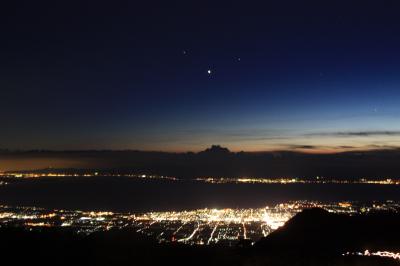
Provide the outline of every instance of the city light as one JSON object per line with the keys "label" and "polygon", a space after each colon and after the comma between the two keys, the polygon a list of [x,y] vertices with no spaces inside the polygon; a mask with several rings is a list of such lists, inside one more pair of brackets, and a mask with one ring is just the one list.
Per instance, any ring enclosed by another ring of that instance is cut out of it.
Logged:
{"label": "city light", "polygon": [[[23,172],[0,172],[0,178],[23,178],[25,179],[51,177],[51,178],[76,177],[96,177],[100,176],[105,177],[126,177],[141,180],[150,179],[154,180],[155,179],[174,181],[194,181],[215,184],[226,184],[230,183],[235,184],[364,184],[387,185],[400,185],[400,178],[395,178],[378,177],[374,178],[354,178],[352,177],[340,179],[325,177],[278,177],[270,178],[248,177],[240,177],[236,178],[230,177],[204,177],[192,179],[184,179],[175,177],[151,174],[129,173],[115,173],[96,171],[88,171],[84,173],[62,172],[29,172],[25,171]],[[7,185],[8,181],[0,181],[0,185]]]}
{"label": "city light", "polygon": [[318,207],[333,213],[340,213],[349,215],[369,213],[376,210],[398,212],[400,211],[400,203],[390,201],[365,203],[353,202],[337,202],[325,203],[313,201],[294,201],[261,208],[233,209],[234,208],[214,209],[203,208],[195,210],[134,213],[124,213],[101,211],[91,211],[49,210],[32,207],[20,207],[0,206],[0,227],[11,226],[20,226],[29,228],[52,227],[70,227],[78,233],[89,234],[99,231],[107,231],[111,229],[117,229],[130,228],[160,242],[179,242],[194,245],[212,244],[225,245],[232,245],[241,239],[248,239],[254,242],[267,235],[283,225],[295,215],[304,209]]}
{"label": "city light", "polygon": [[365,250],[364,252],[347,252],[342,255],[345,256],[364,256],[368,257],[372,256],[388,258],[398,260],[400,260],[400,254],[399,252],[383,251],[370,252],[369,250]]}

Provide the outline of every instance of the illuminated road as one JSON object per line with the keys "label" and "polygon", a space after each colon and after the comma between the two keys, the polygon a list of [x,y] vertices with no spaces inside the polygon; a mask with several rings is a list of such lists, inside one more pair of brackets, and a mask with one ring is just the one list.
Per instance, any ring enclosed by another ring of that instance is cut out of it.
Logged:
{"label": "illuminated road", "polygon": [[183,239],[179,239],[178,242],[186,242],[192,239],[196,233],[200,228],[200,224],[198,221],[197,226],[189,237]]}

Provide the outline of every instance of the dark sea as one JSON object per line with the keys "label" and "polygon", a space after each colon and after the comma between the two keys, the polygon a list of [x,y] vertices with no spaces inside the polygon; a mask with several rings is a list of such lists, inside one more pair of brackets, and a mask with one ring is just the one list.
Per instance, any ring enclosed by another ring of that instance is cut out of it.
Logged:
{"label": "dark sea", "polygon": [[269,206],[290,201],[302,200],[326,202],[345,201],[354,201],[365,202],[389,200],[400,201],[400,185],[350,184],[213,184],[196,181],[146,180],[127,177],[67,177],[65,178],[48,178],[17,180],[11,181],[8,185],[0,186],[0,204],[14,206],[31,206],[55,209],[86,210],[105,210],[117,212],[137,212],[181,210],[189,210],[201,208],[255,208]]}

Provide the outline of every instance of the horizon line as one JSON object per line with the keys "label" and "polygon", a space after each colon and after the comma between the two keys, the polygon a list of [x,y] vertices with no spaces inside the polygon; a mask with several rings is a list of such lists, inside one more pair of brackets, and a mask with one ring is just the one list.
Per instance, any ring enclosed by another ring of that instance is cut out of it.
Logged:
{"label": "horizon line", "polygon": [[105,148],[89,149],[50,149],[44,148],[24,149],[20,149],[0,148],[0,152],[20,153],[27,152],[136,152],[159,153],[184,154],[189,153],[194,153],[196,154],[208,151],[214,147],[218,147],[222,149],[226,149],[230,153],[273,153],[286,152],[304,154],[337,154],[351,152],[366,152],[381,151],[400,150],[400,147],[394,146],[376,146],[354,147],[345,147],[341,146],[337,147],[328,147],[306,146],[308,145],[300,146],[300,145],[292,148],[284,149],[246,150],[238,150],[234,149],[232,150],[226,147],[219,145],[211,145],[204,149],[194,150],[176,150],[130,149],[109,149]]}

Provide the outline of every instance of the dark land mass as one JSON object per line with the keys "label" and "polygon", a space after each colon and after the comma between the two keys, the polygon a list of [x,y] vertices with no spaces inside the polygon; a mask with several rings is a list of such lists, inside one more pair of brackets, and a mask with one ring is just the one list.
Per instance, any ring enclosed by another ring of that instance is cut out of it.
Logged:
{"label": "dark land mass", "polygon": [[400,231],[397,229],[400,222],[400,215],[396,213],[386,212],[379,212],[366,215],[357,215],[353,216],[330,213],[322,209],[315,208],[302,211],[291,219],[282,227],[272,233],[267,237],[262,239],[256,243],[255,248],[258,252],[265,252],[266,257],[270,254],[276,257],[279,253],[281,257],[311,256],[312,253],[314,258],[330,258],[343,253],[369,250],[390,251],[396,251],[400,250],[400,243],[398,240],[400,236]]}
{"label": "dark land mass", "polygon": [[394,148],[390,149],[353,152],[346,152],[331,154],[315,154],[286,151],[266,152],[231,152],[227,149],[216,145],[204,151],[196,153],[176,153],[133,151],[28,151],[13,151],[1,150],[0,155],[0,170],[28,170],[49,168],[105,169],[116,172],[130,172],[173,176],[182,178],[205,177],[240,177],[244,176],[259,177],[311,177],[320,176],[340,178],[356,178],[397,177],[400,170],[400,165],[397,161],[400,157],[400,150]]}
{"label": "dark land mass", "polygon": [[37,264],[44,265],[221,265],[329,265],[400,265],[396,260],[375,257],[341,256],[342,251],[360,250],[365,248],[381,250],[386,249],[399,250],[399,230],[395,230],[400,220],[399,214],[384,213],[353,217],[331,214],[318,209],[304,211],[296,216],[283,227],[257,243],[253,246],[245,241],[241,241],[234,247],[208,246],[192,246],[176,244],[159,244],[131,230],[114,230],[96,233],[88,236],[78,235],[69,229],[65,230],[50,228],[45,229],[1,228],[0,231],[2,260],[17,265]]}

